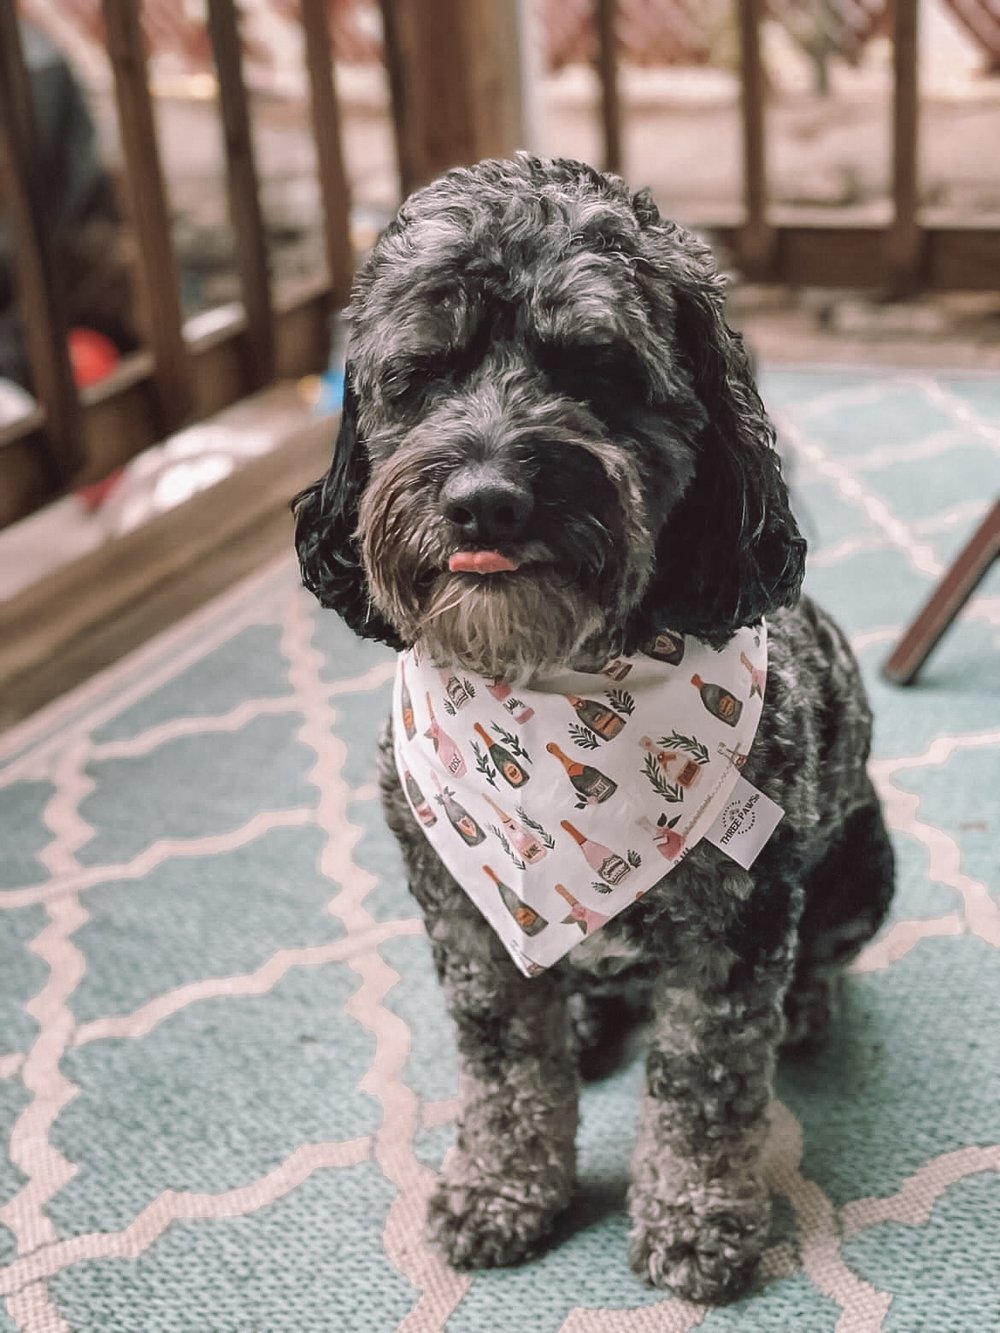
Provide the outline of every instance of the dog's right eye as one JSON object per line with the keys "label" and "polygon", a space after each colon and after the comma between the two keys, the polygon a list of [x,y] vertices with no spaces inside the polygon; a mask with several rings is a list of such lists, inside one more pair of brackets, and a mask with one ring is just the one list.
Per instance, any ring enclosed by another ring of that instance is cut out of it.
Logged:
{"label": "dog's right eye", "polygon": [[560,391],[585,401],[590,401],[601,395],[602,390],[612,389],[619,392],[630,384],[637,384],[641,379],[641,371],[635,360],[619,345],[606,344],[550,345],[543,344],[536,350],[536,358],[540,367]]}
{"label": "dog's right eye", "polygon": [[397,361],[388,361],[381,367],[380,386],[383,394],[391,402],[400,402],[406,399],[416,398],[432,384],[440,380],[447,371],[442,357],[429,356],[422,358],[409,358]]}

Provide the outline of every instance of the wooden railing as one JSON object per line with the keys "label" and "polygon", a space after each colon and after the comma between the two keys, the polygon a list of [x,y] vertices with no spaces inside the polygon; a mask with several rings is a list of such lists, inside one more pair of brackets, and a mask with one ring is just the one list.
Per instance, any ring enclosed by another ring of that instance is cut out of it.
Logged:
{"label": "wooden railing", "polygon": [[[1000,227],[975,224],[928,225],[920,217],[918,170],[919,96],[917,43],[919,0],[892,0],[893,49],[891,219],[887,225],[803,222],[786,209],[777,218],[769,205],[765,85],[759,33],[766,0],[735,0],[738,13],[743,174],[743,219],[736,225],[712,225],[713,234],[725,242],[741,275],[762,283],[897,292],[1000,291]],[[629,168],[623,164],[614,11],[621,8],[620,0],[596,0],[600,49],[597,66],[600,83],[605,162],[614,169]]]}
{"label": "wooden railing", "polygon": [[[0,0],[0,191],[15,234],[19,300],[30,356],[38,410],[0,431],[0,527],[29,512],[68,487],[98,479],[180,425],[206,417],[273,379],[322,368],[328,355],[329,315],[346,301],[352,274],[349,202],[329,28],[329,0],[300,0],[305,59],[324,218],[327,273],[294,298],[274,301],[234,0],[206,0],[223,129],[229,206],[243,315],[223,330],[193,342],[185,337],[177,269],[151,104],[138,0],[101,0],[118,115],[131,224],[135,235],[144,345],[105,381],[81,394],[75,389],[67,352],[66,324],[35,176],[31,105],[12,0]],[[1000,287],[1000,228],[927,225],[918,211],[917,0],[894,0],[892,217],[888,225],[810,224],[772,209],[768,191],[766,87],[760,48],[761,0],[736,0],[739,22],[744,215],[739,225],[716,227],[743,275],[760,282],[876,290],[977,290]],[[457,161],[509,151],[522,141],[516,94],[517,63],[511,39],[517,0],[379,0],[384,21],[384,56],[391,93],[399,180],[405,190]],[[621,169],[623,113],[616,34],[620,0],[592,0],[605,164]]]}
{"label": "wooden railing", "polygon": [[68,487],[95,481],[183,424],[205,418],[274,379],[323,368],[329,353],[329,314],[345,301],[352,275],[348,198],[325,0],[301,0],[305,55],[321,181],[328,273],[281,305],[274,304],[238,28],[238,8],[233,0],[207,0],[208,25],[219,92],[231,224],[243,315],[223,330],[193,341],[185,339],[178,274],[149,88],[138,0],[101,0],[113,78],[130,222],[135,238],[137,296],[145,345],[98,385],[78,393],[70,368],[65,314],[41,204],[30,96],[13,0],[0,0],[0,189],[14,232],[17,288],[38,410],[0,430],[0,527],[23,516]]}

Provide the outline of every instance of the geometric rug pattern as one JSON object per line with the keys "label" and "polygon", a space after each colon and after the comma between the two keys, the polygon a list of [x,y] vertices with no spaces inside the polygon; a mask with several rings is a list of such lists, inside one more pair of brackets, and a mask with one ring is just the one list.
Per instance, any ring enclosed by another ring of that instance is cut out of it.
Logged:
{"label": "geometric rug pattern", "polygon": [[842,1023],[820,1056],[780,1067],[767,1154],[776,1214],[759,1285],[735,1306],[710,1311],[645,1287],[627,1270],[623,1202],[642,1062],[583,1090],[578,1195],[548,1253],[516,1269],[455,1275],[424,1244],[421,1216],[435,1168],[452,1138],[456,1088],[453,1040],[417,914],[373,789],[373,742],[388,700],[392,661],[386,649],[359,642],[301,591],[290,559],[258,575],[0,740],[0,1329],[24,1333],[337,1330],[484,1333],[507,1329],[568,1333],[833,1333],[978,1333],[1000,1328],[1000,669],[1000,569],[995,569],[910,690],[888,687],[877,673],[892,644],[1000,488],[1000,380],[973,376],[779,369],[763,375],[764,397],[779,426],[799,516],[810,538],[809,589],[846,627],[865,670],[877,717],[873,775],[886,804],[900,867],[893,917],[855,965]]}

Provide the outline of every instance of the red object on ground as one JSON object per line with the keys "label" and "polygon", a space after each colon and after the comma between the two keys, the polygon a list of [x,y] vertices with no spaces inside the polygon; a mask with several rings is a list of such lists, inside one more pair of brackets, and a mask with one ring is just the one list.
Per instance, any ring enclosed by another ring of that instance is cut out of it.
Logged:
{"label": "red object on ground", "polygon": [[461,551],[453,554],[449,560],[449,570],[453,572],[468,572],[480,574],[488,574],[500,572],[513,572],[519,568],[519,562],[510,559],[497,551]]}
{"label": "red object on ground", "polygon": [[[78,388],[85,388],[97,383],[107,377],[120,361],[120,354],[114,343],[104,335],[92,329],[78,327],[70,330],[68,336],[69,355],[75,382]],[[118,485],[124,472],[120,467],[98,482],[77,488],[76,494],[87,510],[94,513],[101,506]]]}
{"label": "red object on ground", "polygon": [[74,328],[69,331],[68,338],[70,359],[75,381],[78,388],[88,387],[107,377],[119,362],[120,356],[116,345],[103,334],[89,328]]}

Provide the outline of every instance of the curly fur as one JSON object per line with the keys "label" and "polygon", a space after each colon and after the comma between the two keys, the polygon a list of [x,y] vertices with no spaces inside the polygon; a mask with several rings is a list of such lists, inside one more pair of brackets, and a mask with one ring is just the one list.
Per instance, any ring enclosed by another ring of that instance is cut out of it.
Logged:
{"label": "curly fur", "polygon": [[[750,1282],[766,1236],[770,1204],[758,1168],[777,1046],[818,1042],[831,1018],[840,971],[884,918],[892,889],[892,852],[866,768],[871,719],[855,661],[835,624],[800,593],[805,547],[789,509],[773,437],[740,340],[725,326],[722,287],[707,249],[620,181],[577,163],[522,157],[454,171],[408,199],[359,276],[353,300],[348,396],[332,470],[294,502],[304,582],[359,633],[398,646],[418,640],[439,661],[514,680],[560,663],[584,670],[641,647],[666,625],[720,644],[738,627],[769,617],[770,666],[763,716],[745,776],[785,809],[786,817],[749,874],[704,842],[663,882],[538,979],[521,978],[485,920],[435,857],[400,790],[388,734],[381,741],[380,774],[387,819],[400,843],[456,1028],[462,1070],[460,1131],[430,1208],[431,1234],[458,1267],[514,1263],[543,1245],[573,1189],[578,1063],[631,1012],[651,1016],[646,1088],[629,1189],[632,1265],[649,1280],[695,1300],[728,1300]],[[445,482],[486,461],[530,492],[531,511],[511,548],[523,565],[517,574],[484,577],[448,571],[448,556],[460,544],[441,504]]]}

